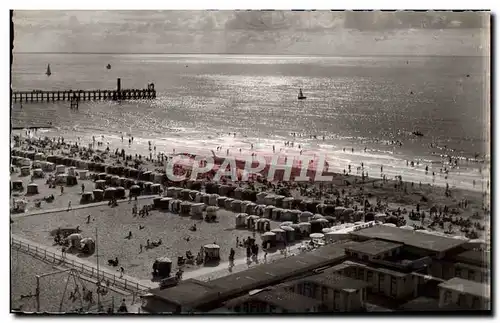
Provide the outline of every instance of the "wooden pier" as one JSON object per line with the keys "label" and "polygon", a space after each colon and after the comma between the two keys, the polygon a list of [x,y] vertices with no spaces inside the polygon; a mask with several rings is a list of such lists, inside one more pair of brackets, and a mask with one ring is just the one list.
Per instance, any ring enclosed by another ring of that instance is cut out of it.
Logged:
{"label": "wooden pier", "polygon": [[117,79],[117,90],[103,90],[99,89],[95,90],[74,90],[52,91],[11,91],[12,102],[44,102],[67,101],[81,101],[104,100],[128,100],[151,99],[156,99],[156,91],[153,83],[148,84],[147,88],[143,89],[121,89],[121,80]]}

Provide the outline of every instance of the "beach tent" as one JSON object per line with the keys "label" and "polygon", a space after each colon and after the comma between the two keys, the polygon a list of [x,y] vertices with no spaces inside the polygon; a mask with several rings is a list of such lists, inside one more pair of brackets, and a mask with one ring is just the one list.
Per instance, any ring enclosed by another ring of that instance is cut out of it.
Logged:
{"label": "beach tent", "polygon": [[65,166],[63,165],[57,165],[56,168],[56,174],[61,174],[65,173]]}
{"label": "beach tent", "polygon": [[214,216],[217,217],[217,215],[218,207],[214,206],[209,206],[207,207],[206,208],[206,214],[208,218],[209,216],[209,218]]}
{"label": "beach tent", "polygon": [[249,214],[243,213],[238,213],[240,214],[236,214],[235,218],[236,222],[236,228],[246,227],[246,219],[248,215]]}
{"label": "beach tent", "polygon": [[227,198],[228,197],[223,196],[219,196],[217,199],[217,205],[220,207],[224,208],[225,206],[225,202]]}
{"label": "beach tent", "polygon": [[136,185],[132,185],[130,188],[129,193],[129,195],[133,197],[135,196],[139,196],[141,194],[141,190],[140,186]]}
{"label": "beach tent", "polygon": [[282,214],[284,210],[280,208],[276,207],[271,210],[271,219],[275,221],[280,221],[281,219]]}
{"label": "beach tent", "polygon": [[285,197],[282,201],[282,208],[287,209],[291,209],[292,207],[292,203],[294,199],[291,197]]}
{"label": "beach tent", "polygon": [[256,215],[257,206],[258,205],[252,202],[248,204],[247,204],[245,208],[245,212],[251,215]]}
{"label": "beach tent", "polygon": [[299,221],[302,222],[307,222],[312,219],[313,215],[312,213],[308,211],[305,211],[301,213],[299,217]]}
{"label": "beach tent", "polygon": [[264,202],[266,201],[265,199],[268,194],[264,192],[260,192],[256,194],[256,203],[259,204],[265,204],[263,205],[267,204]]}
{"label": "beach tent", "polygon": [[79,170],[78,173],[80,180],[86,180],[88,177],[88,171],[86,170]]}
{"label": "beach tent", "polygon": [[67,171],[68,175],[73,176],[77,175],[76,174],[76,167],[72,166],[70,166]]}
{"label": "beach tent", "polygon": [[242,201],[236,199],[231,202],[231,211],[236,213],[241,212],[241,205]]}
{"label": "beach tent", "polygon": [[77,177],[73,175],[68,175],[66,178],[66,184],[69,186],[73,186],[78,184]]}
{"label": "beach tent", "polygon": [[104,190],[104,199],[109,200],[116,197],[115,192],[116,194],[116,189],[113,187],[109,187]]}
{"label": "beach tent", "polygon": [[191,211],[192,203],[187,201],[183,201],[180,205],[180,214],[183,215],[189,215]]}
{"label": "beach tent", "polygon": [[242,200],[243,198],[243,188],[239,187],[237,187],[236,189],[235,187],[234,194],[234,198],[238,200]]}
{"label": "beach tent", "polygon": [[29,176],[30,174],[30,167],[28,166],[23,166],[20,168],[21,172],[21,176]]}
{"label": "beach tent", "polygon": [[266,218],[270,219],[272,216],[272,211],[275,207],[272,205],[266,205],[265,207],[263,216]]}
{"label": "beach tent", "polygon": [[311,232],[311,224],[308,222],[302,222],[298,224],[300,229],[301,234],[302,236],[306,236],[310,234]]}
{"label": "beach tent", "polygon": [[95,182],[95,188],[98,189],[104,190],[106,185],[106,184],[105,180],[100,179]]}
{"label": "beach tent", "polygon": [[161,185],[159,184],[155,184],[151,185],[151,193],[154,194],[159,194],[161,191]]}
{"label": "beach tent", "polygon": [[84,192],[81,197],[80,202],[80,204],[84,204],[91,203],[93,201],[93,197],[92,192]]}
{"label": "beach tent", "polygon": [[124,199],[126,194],[125,188],[120,186],[118,186],[117,188],[116,186],[115,194],[115,198],[120,199]]}
{"label": "beach tent", "polygon": [[276,237],[276,241],[279,242],[285,242],[286,240],[286,231],[281,228],[276,228],[271,230],[272,233],[275,233]]}
{"label": "beach tent", "polygon": [[203,217],[203,213],[205,206],[205,204],[201,203],[193,203],[191,206],[190,215],[194,217]]}
{"label": "beach tent", "polygon": [[59,174],[57,175],[55,180],[56,184],[64,184],[64,186],[67,182],[67,174]]}
{"label": "beach tent", "polygon": [[38,185],[34,183],[29,183],[27,187],[27,191],[26,194],[29,195],[34,195],[39,193],[38,186]]}
{"label": "beach tent", "polygon": [[224,203],[224,208],[227,210],[231,210],[231,205],[234,200],[233,198],[227,198]]}
{"label": "beach tent", "polygon": [[276,206],[276,195],[272,194],[267,194],[269,195],[266,195],[264,199],[265,201],[265,203],[263,204],[269,205]]}

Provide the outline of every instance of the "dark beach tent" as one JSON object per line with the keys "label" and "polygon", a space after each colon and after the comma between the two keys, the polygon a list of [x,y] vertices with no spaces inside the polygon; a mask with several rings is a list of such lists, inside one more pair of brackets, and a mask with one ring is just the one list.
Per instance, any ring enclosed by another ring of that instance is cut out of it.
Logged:
{"label": "dark beach tent", "polygon": [[190,190],[189,195],[189,199],[193,201],[197,198],[196,197],[200,192],[196,190]]}
{"label": "dark beach tent", "polygon": [[191,189],[195,190],[200,191],[202,187],[202,182],[198,180],[196,180],[192,185]]}
{"label": "dark beach tent", "polygon": [[170,204],[173,200],[173,198],[169,197],[163,197],[165,198],[161,198],[159,202],[159,208],[162,210],[169,210],[170,206]]}
{"label": "dark beach tent", "polygon": [[90,171],[94,171],[95,169],[95,163],[93,162],[88,162],[88,170]]}
{"label": "dark beach tent", "polygon": [[38,185],[34,183],[30,183],[29,185],[28,183],[26,195],[35,195],[39,193],[38,186]]}
{"label": "dark beach tent", "polygon": [[135,186],[135,181],[131,179],[125,179],[124,186],[126,189],[130,189],[134,184]]}
{"label": "dark beach tent", "polygon": [[154,184],[151,182],[146,182],[143,184],[143,188],[144,194],[149,195],[152,193],[151,188],[151,186]]}
{"label": "dark beach tent", "polygon": [[95,182],[95,188],[98,189],[104,190],[106,185],[106,184],[105,180],[100,179]]}
{"label": "dark beach tent", "polygon": [[370,222],[375,220],[375,213],[373,212],[367,212],[364,216],[364,222]]}
{"label": "dark beach tent", "polygon": [[24,190],[23,181],[19,180],[14,180],[16,181],[12,181],[12,190],[17,191],[22,191]]}
{"label": "dark beach tent", "polygon": [[117,181],[117,185],[120,186],[125,187],[125,184],[127,179],[124,177],[119,177]]}
{"label": "dark beach tent", "polygon": [[211,195],[206,193],[202,193],[201,199],[201,203],[203,203],[207,205],[210,205],[210,199]]}
{"label": "dark beach tent", "polygon": [[205,189],[206,193],[211,194],[218,194],[217,184],[210,182],[205,185]]}
{"label": "dark beach tent", "polygon": [[113,187],[109,187],[104,190],[104,198],[105,200],[109,200],[115,198],[116,189]]}
{"label": "dark beach tent", "polygon": [[329,223],[332,224],[336,223],[336,221],[335,217],[331,216],[327,216],[329,215],[325,216],[324,215],[324,219],[328,220]]}
{"label": "dark beach tent", "polygon": [[105,177],[105,180],[107,185],[111,185],[112,183],[112,175],[107,174]]}
{"label": "dark beach tent", "polygon": [[162,197],[156,197],[154,198],[153,199],[153,208],[156,209],[160,209],[161,201]]}
{"label": "dark beach tent", "polygon": [[29,151],[26,153],[26,157],[32,160],[34,160],[35,156],[35,152],[33,151]]}
{"label": "dark beach tent", "polygon": [[165,257],[161,257],[156,259],[153,265],[153,275],[155,275],[159,277],[169,277],[171,273],[172,266],[172,262],[169,258]]}
{"label": "dark beach tent", "polygon": [[99,180],[105,180],[107,174],[103,172],[104,173],[99,173],[98,176]]}
{"label": "dark beach tent", "polygon": [[100,189],[94,189],[93,192],[94,200],[97,201],[102,201],[104,197],[104,191]]}
{"label": "dark beach tent", "polygon": [[161,185],[159,184],[152,184],[150,188],[151,189],[151,193],[154,194],[159,194],[161,190]]}
{"label": "dark beach tent", "polygon": [[105,165],[100,163],[96,163],[95,166],[95,171],[100,172],[104,172],[105,170]]}
{"label": "dark beach tent", "polygon": [[321,233],[323,228],[323,225],[321,221],[317,220],[312,220],[308,222],[311,224],[311,233]]}
{"label": "dark beach tent", "polygon": [[305,211],[301,209],[300,208],[301,203],[302,205],[302,199],[300,199],[294,198],[292,202],[292,209],[300,209],[298,210]]}
{"label": "dark beach tent", "polygon": [[139,171],[135,169],[131,169],[130,172],[130,177],[133,178],[138,178],[139,172]]}
{"label": "dark beach tent", "polygon": [[243,188],[239,187],[237,187],[236,189],[235,187],[234,194],[234,198],[240,200],[244,199],[243,198]]}
{"label": "dark beach tent", "polygon": [[116,186],[115,196],[117,199],[121,199],[125,198],[126,192],[125,193],[125,188],[120,186],[118,186],[117,188]]}
{"label": "dark beach tent", "polygon": [[151,172],[149,171],[144,171],[146,172],[141,172],[139,176],[139,179],[143,181],[149,181],[149,176]]}
{"label": "dark beach tent", "polygon": [[241,211],[241,200],[236,199],[231,202],[231,211],[235,213],[240,213]]}
{"label": "dark beach tent", "polygon": [[92,203],[93,201],[93,196],[92,192],[84,192],[81,197],[80,202],[80,204],[85,204]]}
{"label": "dark beach tent", "polygon": [[217,199],[217,206],[220,206],[218,207],[224,208],[225,206],[225,202],[227,198],[226,196],[219,196]]}
{"label": "dark beach tent", "polygon": [[228,196],[235,198],[234,197],[234,192],[236,188],[236,186],[229,185],[228,188]]}
{"label": "dark beach tent", "polygon": [[139,196],[141,192],[141,189],[139,185],[132,185],[130,188],[130,190],[129,195],[133,197],[135,196]]}
{"label": "dark beach tent", "polygon": [[183,201],[180,205],[180,214],[183,215],[189,215],[191,210],[191,207],[192,203],[187,201]]}
{"label": "dark beach tent", "polygon": [[66,178],[66,184],[69,186],[74,186],[78,184],[78,181],[76,176],[72,175],[68,175]]}
{"label": "dark beach tent", "polygon": [[229,186],[227,185],[222,184],[218,184],[218,194],[222,196],[230,196],[228,195],[229,193]]}
{"label": "dark beach tent", "polygon": [[120,185],[119,184],[119,180],[121,178],[117,175],[113,175],[111,178],[111,185],[116,186]]}
{"label": "dark beach tent", "polygon": [[181,199],[184,200],[190,200],[190,190],[188,189],[182,189],[180,196]]}
{"label": "dark beach tent", "polygon": [[121,176],[125,175],[124,174],[125,167],[121,166],[117,166],[115,169],[116,175]]}
{"label": "dark beach tent", "polygon": [[283,202],[285,198],[286,197],[282,195],[278,195],[275,197],[276,205],[278,208],[282,208],[284,207],[284,203]]}

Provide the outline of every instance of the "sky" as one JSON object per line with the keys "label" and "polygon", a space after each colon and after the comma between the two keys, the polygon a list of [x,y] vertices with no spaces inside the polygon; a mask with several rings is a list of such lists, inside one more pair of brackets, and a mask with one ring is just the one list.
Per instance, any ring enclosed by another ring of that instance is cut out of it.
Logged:
{"label": "sky", "polygon": [[350,55],[440,55],[483,56],[489,55],[490,48],[489,33],[489,13],[471,12],[356,12],[308,11],[304,12],[280,11],[83,11],[57,11],[39,10],[35,11],[15,11],[13,19],[14,25],[14,52],[87,52],[110,53],[184,53],[261,54],[329,55],[333,56]]}

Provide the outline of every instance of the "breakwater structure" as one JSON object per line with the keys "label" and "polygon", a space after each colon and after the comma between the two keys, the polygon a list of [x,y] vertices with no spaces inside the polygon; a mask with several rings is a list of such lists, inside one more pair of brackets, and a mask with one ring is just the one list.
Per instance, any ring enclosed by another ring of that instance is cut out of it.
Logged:
{"label": "breakwater structure", "polygon": [[26,91],[15,91],[11,90],[11,94],[12,102],[44,102],[67,101],[76,102],[81,101],[104,100],[116,100],[114,101],[125,100],[154,99],[156,98],[156,91],[153,83],[149,83],[145,89],[121,89],[121,79],[117,78],[117,88],[113,90],[93,89],[95,90],[56,90],[44,91],[40,90]]}

